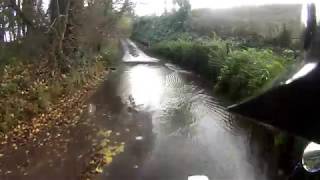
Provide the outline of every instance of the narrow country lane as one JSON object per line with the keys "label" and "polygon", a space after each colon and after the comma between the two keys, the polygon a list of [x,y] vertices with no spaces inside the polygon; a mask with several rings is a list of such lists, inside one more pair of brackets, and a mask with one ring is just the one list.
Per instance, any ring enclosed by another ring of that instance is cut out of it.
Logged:
{"label": "narrow country lane", "polygon": [[[144,53],[130,40],[123,40],[122,44],[125,51],[123,61],[118,68],[109,74],[107,79],[87,103],[88,113],[81,118],[80,123],[71,124],[64,128],[52,130],[40,136],[43,140],[41,145],[29,144],[0,158],[0,179],[7,180],[59,180],[90,179],[113,180],[186,180],[191,176],[199,175],[207,177],[211,180],[253,180],[276,179],[271,159],[272,153],[267,150],[274,142],[269,136],[272,132],[263,127],[235,117],[228,113],[221,102],[211,95],[212,87],[199,77],[174,65],[165,63]],[[48,134],[53,137],[50,141],[46,138]]]}
{"label": "narrow country lane", "polygon": [[[189,176],[198,175],[206,176],[211,180],[239,180],[270,179],[272,175],[272,161],[263,158],[273,140],[268,138],[269,131],[247,121],[242,121],[230,115],[216,98],[211,96],[212,87],[195,75],[174,65],[165,63],[149,56],[144,53],[130,40],[122,41],[125,50],[124,63],[109,78],[104,85],[93,98],[92,102],[97,108],[96,117],[103,126],[115,132],[120,132],[119,140],[125,142],[125,151],[115,158],[109,167],[105,168],[99,179],[118,180],[187,180]],[[258,143],[262,141],[263,145]]]}

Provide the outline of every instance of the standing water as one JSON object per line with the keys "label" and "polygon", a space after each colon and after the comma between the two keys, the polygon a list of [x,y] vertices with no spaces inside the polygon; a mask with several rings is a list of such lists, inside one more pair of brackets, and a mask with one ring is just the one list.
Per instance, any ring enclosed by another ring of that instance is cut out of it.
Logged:
{"label": "standing water", "polygon": [[[123,60],[119,67],[108,75],[106,80],[88,102],[87,111],[82,118],[74,119],[70,117],[70,125],[52,121],[60,126],[39,134],[39,142],[34,136],[31,140],[38,143],[26,143],[18,147],[10,144],[3,146],[0,152],[0,179],[29,180],[80,180],[84,179],[119,180],[270,180],[285,179],[284,175],[289,174],[296,162],[292,162],[293,146],[292,139],[281,136],[276,131],[271,130],[245,119],[234,116],[225,110],[224,103],[212,95],[213,88],[211,84],[192,73],[144,54],[133,42],[127,40],[122,42],[125,52]],[[277,167],[283,167],[288,168],[283,170]]]}
{"label": "standing water", "polygon": [[[274,143],[272,138],[264,138],[269,136],[273,133],[266,128],[244,120],[237,119],[224,109],[220,101],[211,95],[212,89],[208,82],[202,80],[197,76],[174,65],[165,63],[149,56],[144,53],[130,40],[122,41],[125,51],[122,65],[110,75],[108,79],[92,99],[92,103],[97,107],[96,116],[103,126],[110,128],[114,131],[124,132],[122,139],[126,144],[124,152],[115,158],[111,165],[106,168],[100,179],[117,180],[198,180],[206,179],[215,180],[253,180],[276,179],[278,172],[271,168],[273,163],[273,156],[269,149]],[[104,114],[109,114],[107,119]]]}

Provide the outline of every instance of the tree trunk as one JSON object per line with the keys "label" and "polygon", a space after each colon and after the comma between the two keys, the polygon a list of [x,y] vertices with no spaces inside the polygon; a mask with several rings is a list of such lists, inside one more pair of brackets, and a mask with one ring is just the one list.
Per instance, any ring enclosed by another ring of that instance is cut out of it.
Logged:
{"label": "tree trunk", "polygon": [[[21,39],[22,34],[23,24],[20,18],[17,17],[16,19],[17,23],[16,22],[17,26],[17,39]],[[17,4],[20,8],[21,4],[21,0],[18,0]]]}
{"label": "tree trunk", "polygon": [[50,16],[52,24],[52,28],[50,36],[51,48],[50,52],[49,53],[49,63],[55,67],[53,68],[58,68],[62,70],[63,71],[67,71],[68,67],[68,65],[67,64],[63,62],[65,58],[63,50],[64,45],[63,44],[67,27],[68,20],[68,16],[70,5],[70,0],[51,0],[50,7]]}
{"label": "tree trunk", "polygon": [[78,36],[79,34],[78,29],[81,28],[81,13],[83,12],[84,2],[83,0],[70,0],[70,9],[68,15],[69,18],[66,31],[64,42],[65,45],[64,50],[66,56],[70,56],[74,54],[78,49],[79,42],[78,41]]}
{"label": "tree trunk", "polygon": [[[23,0],[22,7],[22,13],[32,22],[36,21],[35,20],[35,5],[34,0]],[[27,28],[26,36],[31,36],[33,33],[33,24],[26,24]]]}
{"label": "tree trunk", "polygon": [[5,41],[5,25],[4,12],[3,14],[4,7],[3,3],[0,3],[0,43],[4,43]]}
{"label": "tree trunk", "polygon": [[8,20],[9,26],[8,24],[8,29],[10,36],[10,42],[15,40],[16,39],[15,34],[15,15],[14,10],[10,9],[10,11],[8,13]]}

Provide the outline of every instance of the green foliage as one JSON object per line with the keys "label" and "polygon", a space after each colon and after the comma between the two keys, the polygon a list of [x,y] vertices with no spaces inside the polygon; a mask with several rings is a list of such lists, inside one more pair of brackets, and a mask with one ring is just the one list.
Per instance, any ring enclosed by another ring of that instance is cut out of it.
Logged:
{"label": "green foliage", "polygon": [[14,65],[5,65],[0,80],[0,132],[4,133],[13,127],[16,126],[19,121],[26,120],[39,113],[43,113],[49,110],[56,101],[63,95],[74,93],[74,90],[81,88],[87,83],[97,78],[106,68],[106,62],[101,59],[99,60],[90,60],[90,63],[77,68],[73,68],[70,73],[62,75],[58,75],[54,77],[48,78],[48,76],[39,76],[39,72],[34,70],[37,65],[18,63]]}
{"label": "green foliage", "polygon": [[62,82],[55,81],[54,80],[48,88],[48,92],[52,98],[52,100],[54,100],[58,99],[61,95],[62,94],[64,93],[64,89],[63,84],[60,83]]}
{"label": "green foliage", "polygon": [[[165,14],[161,16],[153,16],[137,18],[134,23],[132,37],[136,40],[150,47],[152,52],[186,68],[191,69],[205,77],[211,80],[216,81],[215,90],[234,100],[239,100],[255,94],[261,90],[281,73],[288,71],[292,68],[293,60],[298,57],[297,51],[287,49],[292,47],[291,38],[300,32],[300,22],[298,17],[300,14],[300,5],[274,5],[259,7],[236,8],[231,10],[215,10],[203,9],[191,11],[189,1],[181,0],[176,0],[175,3],[180,7],[179,11]],[[278,16],[269,15],[274,13]],[[224,37],[223,41],[219,36]]]}
{"label": "green foliage", "polygon": [[[215,90],[233,100],[239,100],[253,95],[261,91],[264,86],[268,84],[280,74],[291,68],[293,61],[297,56],[296,51],[288,49],[291,45],[291,30],[297,31],[296,22],[285,18],[290,14],[296,14],[297,6],[280,6],[284,9],[294,9],[292,13],[281,12],[284,19],[282,22],[278,21],[274,24],[268,21],[268,24],[263,25],[253,17],[241,9],[233,10],[234,14],[225,13],[229,11],[194,10],[191,15],[187,1],[176,1],[180,8],[179,11],[159,16],[141,17],[135,21],[133,29],[133,38],[151,47],[152,52],[186,68],[190,69],[211,80],[216,81]],[[256,13],[260,12],[262,9],[266,9],[265,13],[277,11],[277,6],[268,6],[263,8],[251,8]],[[246,17],[254,20],[247,24],[242,21],[242,17]],[[219,34],[226,38],[232,40],[223,40],[218,36]],[[266,25],[270,29],[264,30]],[[213,16],[209,19],[207,16]],[[270,31],[269,35],[266,31]]]}
{"label": "green foliage", "polygon": [[49,107],[51,103],[51,95],[48,91],[48,86],[44,85],[43,86],[42,84],[37,87],[36,86],[36,91],[37,103],[40,109],[44,110],[48,110]]}
{"label": "green foliage", "polygon": [[81,72],[77,69],[73,69],[73,71],[72,69],[68,80],[71,86],[79,87],[83,84],[83,80],[81,74]]}
{"label": "green foliage", "polygon": [[110,40],[103,50],[101,54],[103,60],[107,65],[116,64],[119,60],[121,58],[122,54],[119,41],[117,40]]}
{"label": "green foliage", "polygon": [[188,22],[190,17],[191,11],[191,6],[189,0],[176,0],[175,2],[180,7],[178,11],[169,14],[165,14],[159,17],[157,16],[153,16],[141,17],[135,20],[133,26],[133,30],[132,37],[137,40],[142,42],[149,43],[155,43],[164,40],[172,39],[178,36],[182,33],[187,32],[189,24]]}
{"label": "green foliage", "polygon": [[300,47],[294,44],[293,45],[292,38],[292,32],[287,28],[285,24],[283,24],[282,30],[277,36],[270,38],[265,38],[263,43],[266,45],[270,45],[282,48],[288,48],[301,49]]}
{"label": "green foliage", "polygon": [[285,24],[284,23],[283,28],[282,32],[279,34],[278,41],[280,46],[283,47],[290,47],[291,43],[291,32],[287,29]]}
{"label": "green foliage", "polygon": [[121,34],[126,37],[130,37],[131,36],[132,28],[132,23],[133,23],[131,18],[126,16],[122,16],[124,17],[121,17],[119,21],[117,23],[117,28],[120,33]]}
{"label": "green foliage", "polygon": [[301,13],[301,5],[298,4],[272,5],[258,6],[238,7],[227,9],[214,9],[216,10],[208,9],[197,9],[193,10],[190,22],[190,27],[192,32],[203,35],[208,35],[212,32],[215,32],[222,37],[233,37],[240,40],[259,41],[266,39],[273,39],[280,35],[283,31],[285,25],[287,32],[288,30],[293,37],[299,37],[302,32],[300,19]]}
{"label": "green foliage", "polygon": [[190,69],[209,79],[216,81],[215,90],[220,93],[225,95],[233,100],[239,100],[253,95],[257,93],[266,85],[273,80],[280,74],[287,70],[293,62],[292,50],[285,50],[281,56],[269,49],[241,48],[236,42],[223,40],[214,35],[215,38],[211,39],[205,39],[181,38],[177,40],[168,40],[160,42],[151,47],[152,52],[186,68]]}
{"label": "green foliage", "polygon": [[214,79],[217,75],[219,71],[222,62],[227,54],[227,43],[219,39],[207,40],[200,40],[202,39],[195,40],[191,40],[187,38],[186,39],[170,40],[161,42],[152,47],[152,51],[157,54],[170,60],[174,63],[179,64],[187,68],[195,71],[210,79]]}
{"label": "green foliage", "polygon": [[284,48],[298,48],[295,46],[291,46],[292,38],[299,37],[302,31],[299,20],[301,7],[300,5],[274,5],[254,7],[244,7],[221,10],[203,9],[190,10],[189,8],[188,1],[180,0],[176,1],[176,3],[180,8],[178,11],[165,14],[161,16],[150,16],[137,18],[134,23],[132,38],[136,40],[145,43],[149,45],[163,41],[176,39],[182,33],[187,33],[193,37],[202,36],[200,37],[211,36],[213,32],[224,38],[231,38],[240,42],[244,47],[257,48],[261,48],[266,47],[271,48],[274,46]]}
{"label": "green foliage", "polygon": [[272,80],[278,75],[286,70],[286,65],[291,61],[284,57],[277,55],[270,50],[247,49],[249,50],[236,50],[230,53],[226,59],[222,67],[220,74],[218,78],[218,82],[215,87],[216,90],[226,95],[234,100],[238,100],[246,97],[251,96],[256,93],[265,85]]}
{"label": "green foliage", "polygon": [[10,94],[16,92],[18,89],[18,84],[15,82],[9,82],[1,85],[0,94],[3,95]]}
{"label": "green foliage", "polygon": [[[31,1],[27,1],[21,0],[16,6],[21,8],[22,13],[15,13],[14,8],[10,8],[9,4],[13,6],[16,1],[8,3],[0,2],[0,132],[5,132],[13,127],[20,121],[25,121],[40,113],[44,113],[52,108],[53,104],[63,96],[67,95],[84,86],[88,86],[95,82],[105,72],[106,66],[117,61],[121,57],[121,52],[119,42],[119,38],[126,38],[131,35],[132,21],[131,16],[132,5],[131,1],[88,1],[85,7],[82,1],[71,2],[68,8],[60,5],[68,4],[69,0],[51,4],[47,14],[49,18],[45,18],[44,10],[41,6],[42,0],[37,6],[33,6]],[[58,16],[59,7],[66,16],[62,17]],[[33,9],[35,13],[30,13]]]}

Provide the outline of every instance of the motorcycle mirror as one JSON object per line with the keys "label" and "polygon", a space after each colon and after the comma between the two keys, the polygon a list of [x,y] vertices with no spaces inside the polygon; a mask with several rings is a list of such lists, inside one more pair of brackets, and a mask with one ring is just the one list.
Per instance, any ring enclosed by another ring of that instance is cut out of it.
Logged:
{"label": "motorcycle mirror", "polygon": [[320,170],[320,144],[317,144],[313,142],[310,142],[306,147],[303,154],[302,161],[303,166],[306,171],[312,173],[319,172]]}

